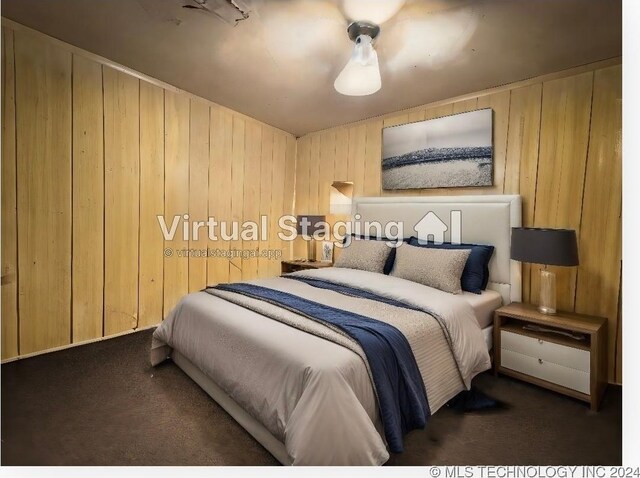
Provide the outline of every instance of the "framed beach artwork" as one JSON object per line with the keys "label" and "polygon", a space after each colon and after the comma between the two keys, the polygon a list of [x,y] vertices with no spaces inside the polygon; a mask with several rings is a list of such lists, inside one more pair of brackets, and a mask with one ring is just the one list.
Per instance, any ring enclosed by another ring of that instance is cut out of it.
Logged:
{"label": "framed beach artwork", "polygon": [[493,181],[492,109],[480,110],[397,126],[383,128],[382,175],[382,188],[386,190],[491,186]]}

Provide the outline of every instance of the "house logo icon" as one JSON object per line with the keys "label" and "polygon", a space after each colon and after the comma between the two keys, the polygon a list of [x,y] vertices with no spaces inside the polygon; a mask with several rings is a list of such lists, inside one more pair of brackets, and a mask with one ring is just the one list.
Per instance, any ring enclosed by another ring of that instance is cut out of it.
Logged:
{"label": "house logo icon", "polygon": [[430,211],[415,224],[414,230],[420,244],[434,243],[439,244],[445,242],[446,236],[446,232],[449,231],[450,241],[453,244],[461,244],[462,218],[461,210],[451,210],[449,220],[450,227],[434,212]]}

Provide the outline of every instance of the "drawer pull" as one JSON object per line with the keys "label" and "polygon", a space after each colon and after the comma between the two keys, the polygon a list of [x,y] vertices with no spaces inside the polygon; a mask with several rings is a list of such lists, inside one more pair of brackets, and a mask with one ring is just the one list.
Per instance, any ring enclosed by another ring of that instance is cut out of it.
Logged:
{"label": "drawer pull", "polygon": [[542,345],[543,344],[543,340],[542,339],[538,339],[538,343]]}
{"label": "drawer pull", "polygon": [[543,360],[539,358],[538,361],[539,364],[543,364]]}

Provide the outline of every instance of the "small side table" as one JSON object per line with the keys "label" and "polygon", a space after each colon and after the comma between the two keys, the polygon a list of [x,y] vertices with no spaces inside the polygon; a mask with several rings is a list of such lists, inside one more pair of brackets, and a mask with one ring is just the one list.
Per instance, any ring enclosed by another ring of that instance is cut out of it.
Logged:
{"label": "small side table", "polygon": [[494,340],[495,374],[501,373],[590,403],[591,409],[597,410],[607,384],[607,322],[605,318],[567,312],[559,312],[554,315],[549,315],[539,312],[534,304],[512,303],[495,311],[494,318]]}

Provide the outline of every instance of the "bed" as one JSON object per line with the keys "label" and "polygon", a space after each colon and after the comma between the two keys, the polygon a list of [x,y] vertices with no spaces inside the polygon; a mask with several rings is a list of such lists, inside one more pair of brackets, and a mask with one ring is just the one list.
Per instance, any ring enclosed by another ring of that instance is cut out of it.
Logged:
{"label": "bed", "polygon": [[401,331],[414,357],[418,375],[427,395],[427,419],[460,391],[468,389],[474,376],[490,367],[489,353],[493,310],[502,304],[520,300],[520,267],[509,258],[510,228],[520,226],[521,216],[520,196],[495,196],[356,198],[353,207],[354,221],[403,222],[406,236],[430,210],[445,221],[461,212],[463,242],[495,245],[495,252],[489,265],[490,279],[485,293],[455,295],[400,278],[372,272],[335,267],[294,273],[284,277],[263,279],[186,295],[154,333],[150,361],[155,365],[169,357],[284,465],[381,465],[389,459],[389,451],[402,450],[402,440],[390,433],[389,409],[371,351],[335,328],[314,320],[302,305],[351,317],[369,318]]}

